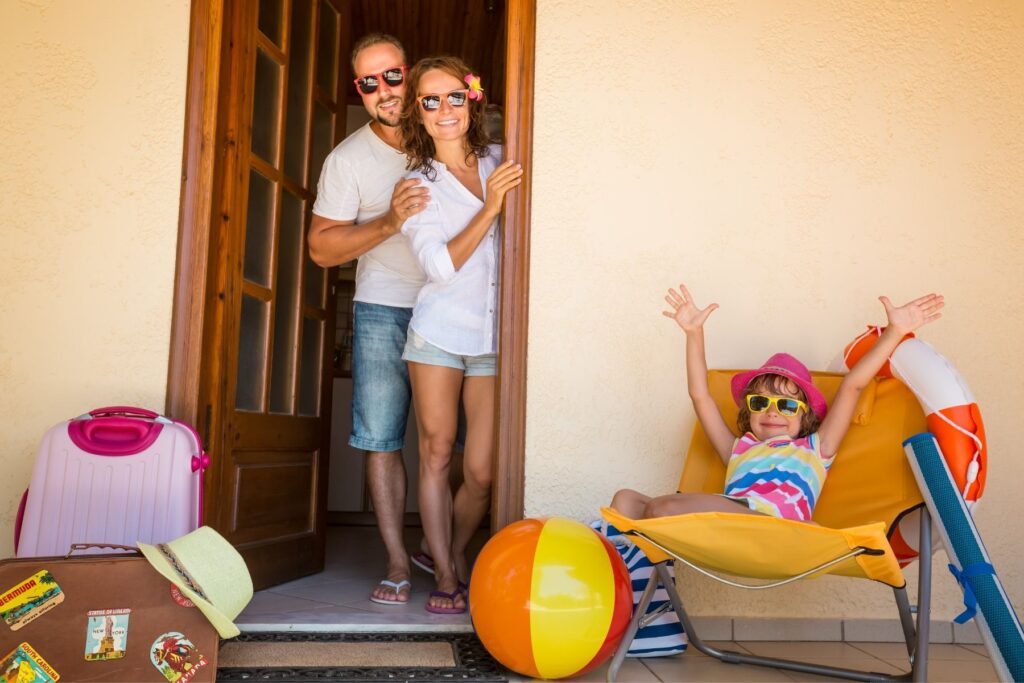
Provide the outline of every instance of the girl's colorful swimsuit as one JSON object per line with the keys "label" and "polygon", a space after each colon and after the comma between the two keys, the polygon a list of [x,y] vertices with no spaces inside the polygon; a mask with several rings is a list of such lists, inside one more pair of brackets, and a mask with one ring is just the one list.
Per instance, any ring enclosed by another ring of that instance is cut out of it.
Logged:
{"label": "girl's colorful swimsuit", "polygon": [[820,452],[820,442],[817,432],[795,440],[787,437],[774,438],[761,442],[749,431],[735,441],[726,472],[725,496],[745,504],[752,510],[776,517],[800,521],[810,521],[813,510],[834,457],[823,458]]}

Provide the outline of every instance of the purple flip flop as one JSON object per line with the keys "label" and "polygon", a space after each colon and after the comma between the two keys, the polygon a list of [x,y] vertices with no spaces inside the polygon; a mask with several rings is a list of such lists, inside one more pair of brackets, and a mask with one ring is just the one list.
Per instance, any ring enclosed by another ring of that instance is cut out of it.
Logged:
{"label": "purple flip flop", "polygon": [[453,607],[435,607],[430,605],[429,602],[424,606],[427,612],[438,614],[460,614],[465,613],[467,609],[467,605],[460,607],[454,607],[455,599],[462,596],[464,602],[468,602],[461,587],[457,587],[453,592],[446,592],[439,590],[431,591],[429,597],[438,597],[453,601]]}
{"label": "purple flip flop", "polygon": [[434,566],[435,564],[433,559],[429,554],[422,552],[417,552],[410,557],[410,561],[418,568],[427,573],[433,575],[435,572]]}

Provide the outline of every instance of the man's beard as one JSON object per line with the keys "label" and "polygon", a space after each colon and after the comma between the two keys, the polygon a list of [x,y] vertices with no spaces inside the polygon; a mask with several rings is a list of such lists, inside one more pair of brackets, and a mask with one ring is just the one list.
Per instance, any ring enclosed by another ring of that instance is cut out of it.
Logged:
{"label": "man's beard", "polygon": [[388,127],[398,127],[400,124],[400,116],[401,106],[388,111],[394,112],[394,120],[387,120],[381,113],[379,109],[380,105],[395,101],[401,101],[401,98],[397,97],[393,97],[379,103],[375,111],[376,115],[374,118],[382,125]]}

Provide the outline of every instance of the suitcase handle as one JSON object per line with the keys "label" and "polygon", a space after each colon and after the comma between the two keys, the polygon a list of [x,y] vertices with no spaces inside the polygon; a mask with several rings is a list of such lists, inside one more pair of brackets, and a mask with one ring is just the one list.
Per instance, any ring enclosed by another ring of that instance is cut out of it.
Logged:
{"label": "suitcase handle", "polygon": [[123,407],[100,408],[90,412],[87,417],[70,421],[68,428],[68,435],[77,447],[88,453],[105,456],[121,456],[138,454],[152,445],[160,434],[166,421],[153,412],[143,409]]}
{"label": "suitcase handle", "polygon": [[161,416],[157,413],[148,409],[126,406],[110,406],[91,410],[88,414],[93,417],[99,417],[113,415],[134,416],[154,419]]}
{"label": "suitcase handle", "polygon": [[70,558],[76,551],[94,548],[108,548],[120,550],[125,550],[140,555],[143,553],[136,547],[119,544],[97,543],[72,543],[67,554],[65,555],[65,559]]}

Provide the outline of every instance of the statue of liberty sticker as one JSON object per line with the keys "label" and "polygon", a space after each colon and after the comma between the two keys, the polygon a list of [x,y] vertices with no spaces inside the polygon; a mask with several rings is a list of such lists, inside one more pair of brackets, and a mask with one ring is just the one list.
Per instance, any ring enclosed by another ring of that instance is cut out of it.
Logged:
{"label": "statue of liberty sticker", "polygon": [[187,683],[195,677],[200,669],[208,665],[208,661],[202,653],[198,652],[193,642],[179,632],[169,632],[161,635],[153,643],[150,650],[151,663],[160,671],[169,683]]}
{"label": "statue of liberty sticker", "polygon": [[131,610],[127,608],[121,609],[92,610],[87,613],[88,619],[84,659],[88,661],[97,661],[119,659],[124,657],[126,652],[128,628],[128,622]]}

